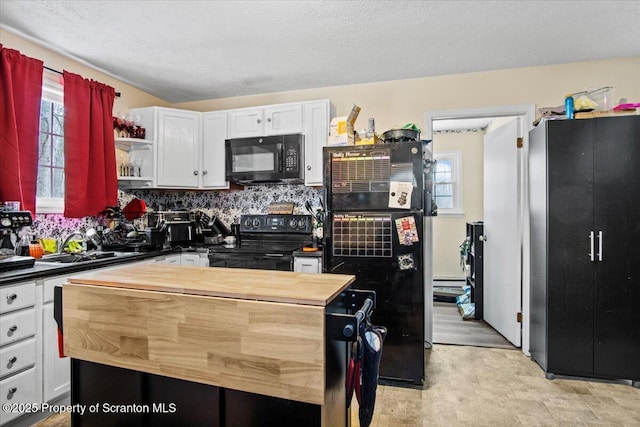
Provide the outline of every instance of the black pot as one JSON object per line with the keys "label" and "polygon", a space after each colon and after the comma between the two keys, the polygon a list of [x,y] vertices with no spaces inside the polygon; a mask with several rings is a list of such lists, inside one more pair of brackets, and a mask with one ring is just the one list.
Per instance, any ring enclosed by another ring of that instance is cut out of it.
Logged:
{"label": "black pot", "polygon": [[385,143],[394,142],[400,142],[415,141],[419,140],[420,132],[415,130],[407,129],[393,129],[387,131],[382,134],[382,138]]}

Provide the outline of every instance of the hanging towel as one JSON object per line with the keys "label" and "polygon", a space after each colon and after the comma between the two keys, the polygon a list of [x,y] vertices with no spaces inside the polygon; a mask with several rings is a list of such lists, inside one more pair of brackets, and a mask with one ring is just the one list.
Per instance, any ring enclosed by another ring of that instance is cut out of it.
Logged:
{"label": "hanging towel", "polygon": [[382,355],[383,342],[386,335],[386,328],[372,325],[367,321],[367,322],[361,333],[362,347],[362,373],[361,398],[358,400],[360,405],[359,410],[360,427],[367,427],[370,425],[374,411],[380,362]]}

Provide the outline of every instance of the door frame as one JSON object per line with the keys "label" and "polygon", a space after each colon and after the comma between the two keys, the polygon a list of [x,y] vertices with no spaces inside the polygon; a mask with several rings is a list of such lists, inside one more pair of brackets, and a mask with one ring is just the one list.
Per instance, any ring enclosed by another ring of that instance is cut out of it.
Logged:
{"label": "door frame", "polygon": [[[520,170],[521,176],[515,177],[519,182],[519,214],[521,249],[522,304],[522,351],[525,355],[529,355],[530,301],[529,297],[530,281],[530,240],[529,217],[528,182],[529,132],[533,127],[533,122],[535,118],[535,104],[523,104],[519,105],[512,105],[462,109],[440,110],[428,111],[424,113],[424,129],[421,135],[423,140],[433,140],[433,121],[449,119],[470,119],[490,117],[521,117],[520,123],[521,127],[520,132],[523,137],[523,141]],[[433,299],[426,296],[433,294],[433,284],[432,277],[426,276],[425,281],[425,342],[429,348],[433,340]],[[427,255],[430,259],[432,255],[430,251]]]}

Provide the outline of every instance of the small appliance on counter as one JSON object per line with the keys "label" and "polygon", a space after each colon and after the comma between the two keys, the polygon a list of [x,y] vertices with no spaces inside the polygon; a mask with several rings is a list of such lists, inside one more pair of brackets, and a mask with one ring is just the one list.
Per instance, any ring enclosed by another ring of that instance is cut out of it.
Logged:
{"label": "small appliance on counter", "polygon": [[147,238],[147,244],[153,246],[165,244],[173,246],[176,245],[189,245],[194,242],[196,227],[195,212],[185,211],[161,211],[148,213],[147,226],[145,229],[145,234]]}
{"label": "small appliance on counter", "polygon": [[23,227],[32,225],[33,221],[30,211],[0,211],[0,271],[5,271],[14,269],[34,267],[35,257],[16,255],[16,243],[18,240],[18,231]]}

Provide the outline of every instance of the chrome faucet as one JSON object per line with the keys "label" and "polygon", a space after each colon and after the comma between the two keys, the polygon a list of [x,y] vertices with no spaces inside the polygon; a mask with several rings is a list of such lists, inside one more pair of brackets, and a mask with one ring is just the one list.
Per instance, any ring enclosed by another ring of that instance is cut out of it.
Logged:
{"label": "chrome faucet", "polygon": [[66,247],[72,239],[73,238],[79,236],[82,238],[83,244],[85,240],[85,234],[79,231],[75,231],[70,234],[58,248],[58,253],[62,253]]}

